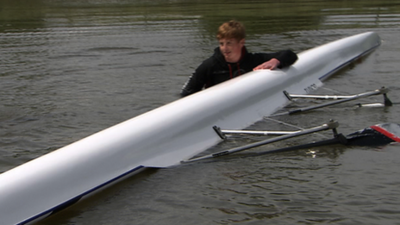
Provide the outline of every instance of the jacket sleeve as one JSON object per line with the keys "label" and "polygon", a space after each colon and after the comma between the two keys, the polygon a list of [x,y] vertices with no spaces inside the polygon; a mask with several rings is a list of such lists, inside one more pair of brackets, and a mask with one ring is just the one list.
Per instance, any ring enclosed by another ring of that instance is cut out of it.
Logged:
{"label": "jacket sleeve", "polygon": [[207,68],[204,62],[195,70],[195,71],[189,78],[187,82],[184,85],[181,91],[180,96],[183,97],[190,95],[194,93],[202,90],[206,84]]}

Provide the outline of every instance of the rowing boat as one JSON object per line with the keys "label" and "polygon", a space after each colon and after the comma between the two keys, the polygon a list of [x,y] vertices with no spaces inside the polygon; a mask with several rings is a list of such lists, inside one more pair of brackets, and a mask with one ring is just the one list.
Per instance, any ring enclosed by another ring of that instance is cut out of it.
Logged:
{"label": "rowing boat", "polygon": [[109,128],[0,174],[0,216],[2,224],[22,224],[40,219],[66,207],[92,193],[139,171],[144,168],[152,167],[161,168],[178,165],[183,161],[217,144],[221,140],[212,128],[216,125],[231,129],[243,129],[280,109],[290,102],[284,93],[308,94],[322,85],[322,81],[350,63],[371,52],[380,45],[380,38],[376,33],[368,32],[335,41],[300,53],[298,61],[289,68],[272,71],[268,70],[254,71],[187,97],[178,100]]}

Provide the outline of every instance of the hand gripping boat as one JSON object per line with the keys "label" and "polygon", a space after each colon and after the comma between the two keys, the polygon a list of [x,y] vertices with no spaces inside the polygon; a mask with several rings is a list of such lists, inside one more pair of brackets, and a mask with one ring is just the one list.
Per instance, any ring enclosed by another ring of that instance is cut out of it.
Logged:
{"label": "hand gripping boat", "polygon": [[5,172],[0,175],[0,224],[22,224],[40,219],[77,201],[94,191],[128,176],[142,168],[151,167],[161,168],[176,165],[216,144],[221,140],[212,128],[216,125],[231,129],[242,129],[284,107],[289,101],[284,92],[303,94],[309,93],[322,85],[322,81],[343,67],[372,51],[380,45],[380,38],[376,33],[368,32],[349,37],[320,46],[300,53],[298,61],[290,67],[283,70],[269,70],[255,71],[171,103],[116,125]]}

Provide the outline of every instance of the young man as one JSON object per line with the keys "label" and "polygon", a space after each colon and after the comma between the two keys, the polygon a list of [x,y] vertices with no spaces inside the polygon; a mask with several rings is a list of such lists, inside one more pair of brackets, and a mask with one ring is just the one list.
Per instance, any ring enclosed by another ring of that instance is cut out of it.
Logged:
{"label": "young man", "polygon": [[292,65],[297,59],[297,55],[290,50],[281,51],[274,53],[248,53],[245,44],[245,30],[243,25],[239,22],[232,20],[221,25],[218,30],[217,37],[220,46],[214,50],[214,54],[200,65],[186,83],[183,88],[180,94],[183,97],[192,94],[201,90],[228,80],[253,70],[283,68]]}

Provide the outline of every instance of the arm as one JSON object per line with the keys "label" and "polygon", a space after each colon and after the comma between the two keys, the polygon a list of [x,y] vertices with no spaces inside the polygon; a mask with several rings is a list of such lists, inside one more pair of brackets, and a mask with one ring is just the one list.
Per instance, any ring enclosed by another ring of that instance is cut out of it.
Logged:
{"label": "arm", "polygon": [[282,51],[275,53],[269,54],[265,54],[265,62],[261,64],[254,68],[254,70],[267,69],[274,70],[272,69],[278,68],[282,68],[287,67],[293,64],[298,58],[296,54],[293,51],[289,50],[284,50],[286,51]]}
{"label": "arm", "polygon": [[188,80],[184,85],[179,96],[184,97],[199,91],[203,88],[198,84],[196,77],[195,72]]}
{"label": "arm", "polygon": [[202,90],[206,84],[206,76],[207,72],[206,67],[204,64],[204,63],[199,66],[188,80],[184,85],[181,91],[180,96],[183,97],[187,96]]}
{"label": "arm", "polygon": [[280,61],[275,58],[272,58],[272,59],[259,65],[252,70],[256,70],[267,69],[273,70],[279,66],[280,65]]}

